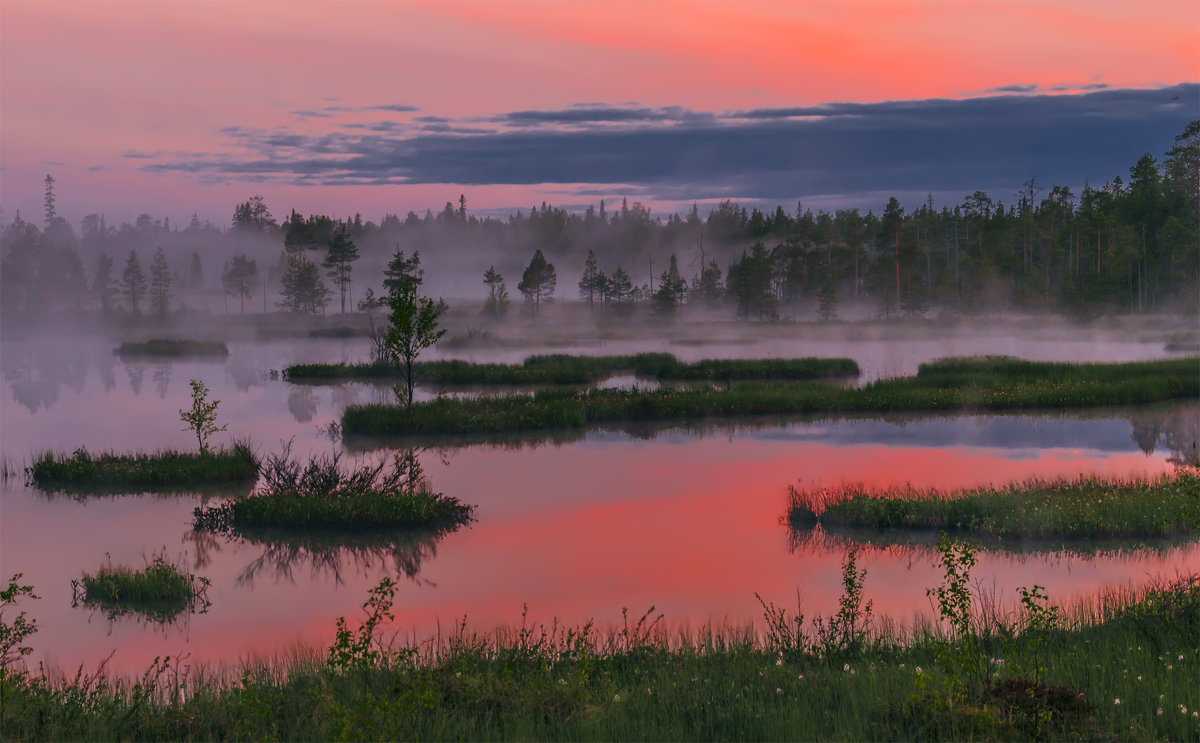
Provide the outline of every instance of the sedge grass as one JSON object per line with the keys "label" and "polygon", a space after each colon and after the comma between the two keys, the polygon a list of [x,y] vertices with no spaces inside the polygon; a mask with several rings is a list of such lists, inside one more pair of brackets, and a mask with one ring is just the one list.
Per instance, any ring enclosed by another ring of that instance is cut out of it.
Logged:
{"label": "sedge grass", "polygon": [[0,673],[0,694],[6,739],[163,739],[628,740],[1027,740],[1031,739],[1192,740],[1200,733],[1200,691],[1194,682],[1200,671],[1200,582],[1191,577],[1113,602],[1100,602],[1050,628],[992,632],[977,638],[988,678],[975,692],[962,692],[956,638],[921,631],[907,638],[877,632],[855,652],[786,654],[752,630],[724,628],[675,637],[643,623],[602,634],[588,625],[570,629],[520,626],[480,637],[461,627],[441,640],[386,649],[373,664],[343,668],[323,662],[318,651],[246,667],[239,676],[223,678],[168,661],[157,662],[135,682],[94,675],[59,680],[18,670]]}
{"label": "sedge grass", "polygon": [[141,570],[108,562],[94,574],[85,573],[79,581],[72,581],[74,604],[102,610],[111,618],[129,614],[136,614],[160,623],[170,622],[185,612],[206,610],[208,606],[205,596],[209,583],[207,579],[190,574],[160,556],[156,556]]}
{"label": "sedge grass", "polygon": [[246,442],[235,442],[234,446],[204,453],[167,450],[149,453],[120,454],[111,452],[93,454],[82,448],[70,454],[47,452],[35,457],[32,465],[26,469],[29,481],[36,486],[47,489],[114,488],[158,488],[193,485],[207,485],[218,482],[238,482],[253,481],[258,475],[258,457]]}
{"label": "sedge grass", "polygon": [[980,488],[962,491],[923,490],[907,487],[871,493],[857,486],[810,490],[790,489],[788,519],[793,528],[804,529],[819,523],[828,528],[841,529],[941,531],[1006,540],[1138,540],[1200,535],[1200,473],[1184,469],[1149,480],[1117,480],[1094,477],[1071,480],[1032,480],[999,488]]}
{"label": "sedge grass", "polygon": [[[818,382],[769,383],[743,382],[724,389],[586,390],[544,389],[533,394],[461,399],[444,398],[405,407],[378,404],[346,407],[342,420],[343,432],[354,435],[455,434],[504,433],[587,426],[615,422],[663,420],[740,415],[975,410],[1006,410],[1081,407],[1117,404],[1138,404],[1200,395],[1197,358],[1126,364],[1049,365],[1009,360],[1001,362],[961,360],[956,367],[924,369],[915,377],[883,380],[855,390]],[[1039,373],[1064,366],[1062,373]]]}
{"label": "sedge grass", "polygon": [[283,453],[269,457],[262,467],[262,483],[259,489],[248,497],[211,507],[197,507],[194,511],[194,529],[237,534],[261,529],[355,531],[422,528],[460,525],[470,520],[473,508],[453,497],[430,491],[422,476],[415,454],[397,455],[390,462],[382,461],[374,465],[362,464],[348,471],[340,466],[340,453],[311,456],[306,463],[292,457],[286,447]]}
{"label": "sedge grass", "polygon": [[[420,362],[417,366],[419,376],[428,383],[447,385],[579,385],[593,383],[620,372],[632,372],[638,376],[665,381],[800,380],[858,376],[859,370],[856,363],[849,359],[766,359],[744,360],[731,359],[707,360],[691,363],[681,362],[672,355],[663,353],[643,353],[623,356],[581,356],[554,354],[530,356],[521,364],[474,363],[458,360]],[[366,378],[395,378],[399,373],[395,365],[373,363],[369,364],[297,364],[284,369],[284,376],[291,382],[321,383]]]}

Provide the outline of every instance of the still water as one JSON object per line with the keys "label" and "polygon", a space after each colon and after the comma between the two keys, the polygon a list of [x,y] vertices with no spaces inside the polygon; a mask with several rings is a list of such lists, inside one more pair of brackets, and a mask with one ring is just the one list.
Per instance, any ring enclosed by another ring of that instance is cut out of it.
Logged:
{"label": "still water", "polygon": [[[761,618],[755,595],[792,607],[799,591],[807,616],[835,611],[846,545],[837,539],[799,538],[781,524],[789,486],[858,482],[873,486],[904,484],[950,488],[1041,477],[1158,475],[1194,453],[1200,407],[1189,402],[1148,408],[1026,415],[831,419],[762,419],[622,431],[596,430],[508,446],[491,443],[425,449],[420,456],[435,489],[478,506],[476,522],[455,532],[344,545],[250,542],[195,537],[190,528],[192,508],[215,494],[77,496],[43,493],[11,478],[0,487],[0,570],[5,578],[19,571],[43,598],[25,607],[39,623],[33,659],[68,671],[109,657],[110,670],[137,672],[158,655],[187,653],[193,662],[223,664],[331,642],[337,616],[357,617],[368,588],[386,574],[398,579],[395,630],[421,641],[466,620],[476,630],[519,624],[524,605],[532,622],[616,624],[625,606],[635,618],[652,605],[676,626],[745,625]],[[102,341],[62,344],[6,344],[0,349],[5,381],[0,399],[0,453],[13,465],[44,449],[146,449],[194,446],[176,412],[189,404],[188,379],[203,379],[221,402],[218,418],[230,428],[217,442],[248,436],[263,454],[290,440],[296,453],[337,451],[342,445],[326,429],[348,402],[384,398],[387,390],[367,385],[304,387],[286,384],[270,373],[298,360],[361,359],[361,340],[232,344],[225,362],[122,363]],[[1096,553],[983,553],[974,572],[979,585],[1012,605],[1017,586],[1039,584],[1058,602],[1082,600],[1105,588],[1126,588],[1200,569],[1200,545],[1187,543]],[[166,627],[71,607],[70,580],[97,569],[106,558],[138,566],[154,554],[165,554],[211,580],[209,610]],[[941,576],[929,547],[866,547],[858,557],[876,613],[904,624],[931,613],[925,591]],[[911,347],[896,352],[906,368],[927,359]],[[838,349],[879,375],[852,347]],[[719,355],[706,348],[683,358]],[[743,347],[736,355],[765,355]],[[1129,343],[1131,357],[1146,349]]]}

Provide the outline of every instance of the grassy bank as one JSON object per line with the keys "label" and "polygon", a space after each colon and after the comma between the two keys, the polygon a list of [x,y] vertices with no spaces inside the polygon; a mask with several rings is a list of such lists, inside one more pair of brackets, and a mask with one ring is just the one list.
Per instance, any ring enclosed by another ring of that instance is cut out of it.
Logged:
{"label": "grassy bank", "polygon": [[595,390],[542,390],[532,394],[470,399],[442,399],[416,404],[411,409],[386,405],[349,406],[343,413],[343,431],[356,435],[507,433],[544,429],[577,427],[610,422],[662,420],[716,416],[823,412],[846,413],[960,410],[1001,410],[1135,404],[1200,395],[1200,358],[1121,364],[1054,364],[1003,359],[962,359],[925,365],[915,377],[884,380],[855,390],[816,382],[787,384],[741,383],[726,389]]}
{"label": "grassy bank", "polygon": [[260,489],[248,497],[211,507],[197,507],[194,511],[194,528],[236,534],[266,529],[301,531],[362,531],[457,526],[470,520],[473,508],[452,497],[430,491],[423,479],[415,455],[395,456],[390,463],[362,464],[348,472],[340,466],[340,454],[313,456],[306,462],[291,458],[286,450],[283,454],[270,456],[261,468],[262,482]]}
{"label": "grassy bank", "polygon": [[[849,359],[814,359],[705,360],[692,363],[681,362],[672,355],[663,353],[644,353],[624,356],[577,356],[558,354],[530,356],[521,364],[485,364],[454,360],[424,362],[418,363],[418,371],[424,381],[431,384],[454,385],[509,385],[590,384],[618,373],[629,372],[641,377],[664,381],[803,380],[858,376],[859,370],[856,363]],[[294,382],[320,383],[358,379],[385,379],[398,377],[396,366],[385,364],[299,364],[284,369],[285,378]]]}
{"label": "grassy bank", "polygon": [[115,354],[122,357],[150,357],[157,358],[206,356],[223,358],[228,356],[228,349],[225,343],[220,341],[200,341],[186,340],[156,339],[144,342],[125,342],[113,350]]}
{"label": "grassy bank", "polygon": [[795,643],[787,628],[795,620],[768,606],[768,633],[726,628],[674,637],[658,629],[650,615],[605,634],[586,626],[570,629],[523,626],[481,637],[460,627],[447,638],[410,648],[382,650],[374,640],[390,613],[391,586],[381,583],[367,603],[368,619],[355,631],[339,622],[337,637],[323,659],[317,651],[245,669],[236,679],[224,679],[163,660],[133,684],[99,676],[60,681],[13,670],[0,672],[0,694],[6,739],[265,740],[391,739],[406,740],[1193,740],[1200,736],[1197,631],[1200,621],[1200,586],[1193,577],[1126,600],[1104,600],[1067,618],[1039,600],[1013,623],[963,635],[920,632],[907,638],[876,632],[862,634],[852,645]]}
{"label": "grassy bank", "polygon": [[253,481],[258,475],[258,458],[247,443],[235,443],[232,448],[215,450],[204,454],[171,450],[149,453],[120,454],[109,452],[92,454],[81,448],[70,454],[46,452],[38,456],[26,471],[30,482],[41,488],[70,490],[88,487],[111,488],[153,488],[195,485],[209,485],[216,482],[238,482]]}
{"label": "grassy bank", "polygon": [[142,570],[136,570],[127,566],[106,564],[94,574],[84,574],[80,580],[72,582],[74,604],[101,610],[111,618],[127,614],[137,614],[157,622],[169,622],[184,612],[203,611],[209,606],[205,596],[209,584],[206,579],[190,574],[161,557],[156,557]]}
{"label": "grassy bank", "polygon": [[804,529],[817,525],[882,530],[946,531],[961,534],[1011,540],[1055,540],[1158,539],[1180,536],[1200,536],[1200,474],[1184,470],[1148,481],[1126,481],[1097,478],[1016,483],[1003,488],[982,488],[956,492],[902,488],[870,493],[857,486],[812,490],[790,489],[788,519],[793,528]]}

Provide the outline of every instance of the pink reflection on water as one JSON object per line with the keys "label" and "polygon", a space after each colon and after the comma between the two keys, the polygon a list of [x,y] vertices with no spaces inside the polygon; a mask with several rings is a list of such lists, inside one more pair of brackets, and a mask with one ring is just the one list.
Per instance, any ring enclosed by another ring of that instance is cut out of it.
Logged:
{"label": "pink reflection on water", "polygon": [[[901,484],[955,488],[1039,477],[1156,475],[1171,469],[1163,455],[1078,449],[1016,450],[961,446],[940,448],[768,440],[743,435],[707,436],[676,441],[590,440],[565,446],[509,450],[475,447],[454,451],[445,466],[431,456],[425,461],[436,488],[479,505],[478,522],[439,541],[414,581],[400,580],[394,630],[421,641],[447,631],[465,616],[474,630],[519,624],[524,603],[532,621],[577,624],[594,618],[601,628],[619,622],[623,606],[635,617],[652,605],[678,625],[747,624],[761,619],[755,594],[790,608],[799,589],[807,615],[834,612],[841,591],[840,568],[845,546],[835,543],[789,548],[789,530],[781,525],[788,484],[833,485],[848,481],[879,487]],[[337,616],[356,622],[367,590],[385,573],[382,567],[345,564],[338,579],[302,561],[283,582],[266,573],[239,583],[239,576],[264,550],[257,544],[219,544],[195,571],[212,579],[210,611],[161,633],[129,621],[113,622],[69,605],[69,579],[98,566],[108,551],[114,560],[137,564],[154,550],[196,561],[193,543],[183,540],[197,498],[116,497],[77,502],[10,487],[3,495],[4,570],[22,570],[45,598],[27,607],[40,623],[34,658],[67,669],[97,662],[116,649],[110,669],[130,673],[142,670],[156,656],[187,652],[192,662],[235,663],[250,656],[271,656],[300,644],[324,647],[331,641]],[[1093,556],[983,554],[973,575],[1010,604],[1017,586],[1038,583],[1057,601],[1069,603],[1106,588],[1144,585],[1150,578],[1200,570],[1200,546]],[[866,549],[858,562],[867,569],[866,597],[875,601],[876,613],[905,623],[930,609],[924,591],[941,579],[933,553],[925,548]]]}

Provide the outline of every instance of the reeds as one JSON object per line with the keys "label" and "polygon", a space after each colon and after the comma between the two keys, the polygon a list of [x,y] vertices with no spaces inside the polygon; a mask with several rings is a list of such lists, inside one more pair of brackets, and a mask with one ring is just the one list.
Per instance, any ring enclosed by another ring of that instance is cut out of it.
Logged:
{"label": "reeds", "polygon": [[[631,372],[642,377],[666,381],[803,380],[858,376],[859,370],[856,363],[849,359],[799,359],[707,360],[691,363],[680,362],[673,355],[664,353],[643,353],[623,356],[579,356],[556,354],[530,356],[521,364],[474,363],[456,360],[422,362],[418,364],[418,372],[426,383],[448,385],[580,385],[593,383],[621,372]],[[298,364],[285,369],[285,377],[292,382],[323,382],[336,380],[395,377],[399,373],[394,365],[373,363],[369,364]]]}
{"label": "reeds", "polygon": [[305,462],[291,457],[286,447],[283,453],[269,457],[262,467],[262,486],[249,497],[208,508],[198,507],[194,510],[194,528],[235,533],[259,529],[359,531],[423,527],[456,526],[469,521],[473,508],[452,497],[430,491],[422,478],[415,454],[400,455],[374,465],[362,463],[347,471],[340,464],[340,453],[312,456]]}
{"label": "reeds", "polygon": [[[343,413],[343,429],[346,434],[369,435],[506,433],[593,425],[611,422],[664,420],[738,415],[965,410],[999,410],[1080,407],[1113,404],[1135,404],[1200,395],[1199,358],[1125,364],[1045,364],[1007,359],[956,360],[925,368],[915,377],[884,380],[855,390],[817,382],[742,382],[723,389],[587,390],[545,389],[532,394],[463,399],[440,399],[417,404],[409,408],[384,405],[349,406]],[[713,361],[706,374],[723,367]]]}
{"label": "reeds", "polygon": [[829,528],[889,530],[945,531],[972,536],[1015,540],[1154,539],[1200,534],[1200,475],[1193,471],[1182,470],[1151,480],[1117,480],[1093,477],[1073,480],[1032,480],[998,488],[979,488],[961,491],[921,490],[909,487],[870,493],[857,486],[800,490],[790,488],[788,521],[795,529],[807,529],[819,523]]}
{"label": "reeds", "polygon": [[26,472],[31,483],[45,489],[75,489],[85,487],[116,488],[157,488],[192,485],[206,485],[218,482],[242,482],[254,480],[258,475],[258,458],[249,443],[236,442],[230,447],[204,453],[167,450],[149,453],[120,454],[112,452],[93,454],[81,448],[69,455],[48,451],[37,456]]}
{"label": "reeds", "polygon": [[962,669],[947,651],[957,641],[935,633],[903,637],[876,633],[852,653],[785,655],[756,633],[730,626],[675,636],[656,626],[651,613],[605,632],[594,627],[519,626],[479,636],[462,625],[436,640],[412,645],[378,644],[379,655],[361,666],[333,667],[316,650],[246,667],[240,674],[222,677],[170,660],[157,661],[143,676],[128,682],[98,674],[61,680],[26,672],[0,673],[0,703],[7,739],[178,739],[615,740],[638,739],[691,740],[1008,740],[1051,739],[1190,740],[1198,734],[1200,652],[1195,641],[1200,615],[1200,582],[1190,577],[1038,630],[1023,624],[975,637],[987,678],[971,693],[955,685]]}
{"label": "reeds", "polygon": [[108,562],[94,574],[85,573],[80,580],[72,581],[73,603],[102,610],[111,618],[133,613],[161,623],[169,622],[185,612],[205,611],[209,605],[205,597],[209,583],[207,579],[190,574],[161,556],[155,556],[142,571]]}

